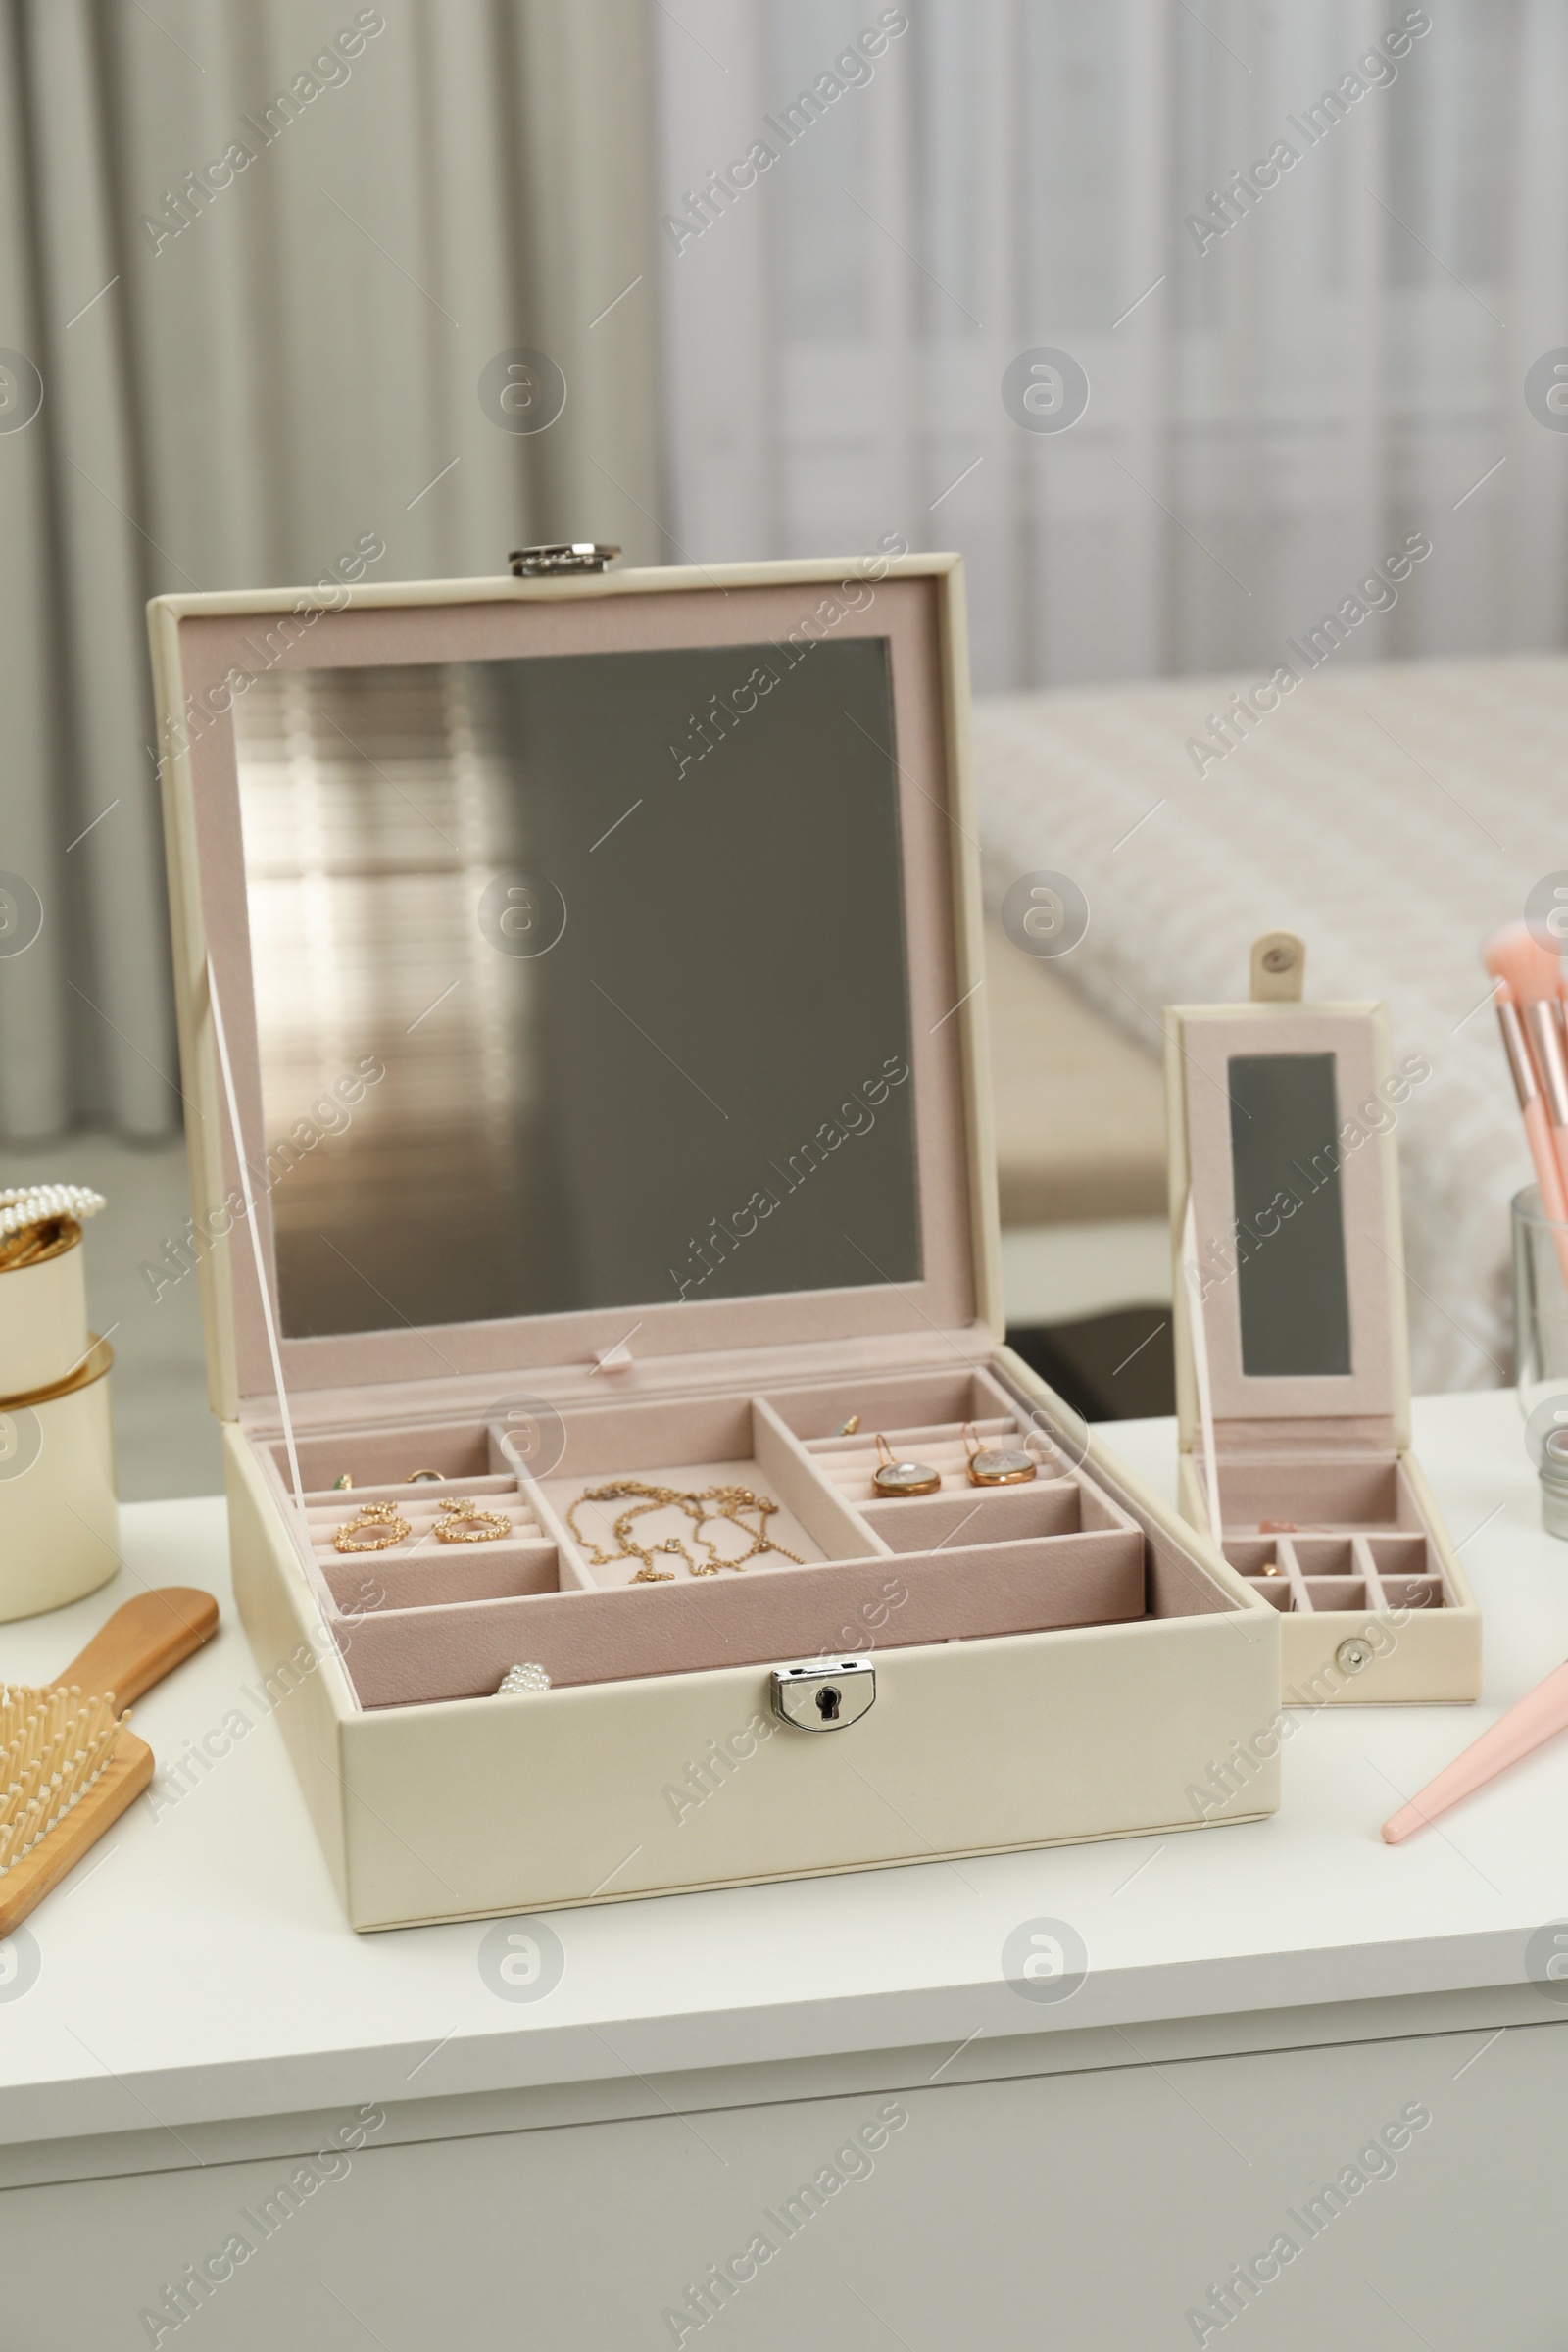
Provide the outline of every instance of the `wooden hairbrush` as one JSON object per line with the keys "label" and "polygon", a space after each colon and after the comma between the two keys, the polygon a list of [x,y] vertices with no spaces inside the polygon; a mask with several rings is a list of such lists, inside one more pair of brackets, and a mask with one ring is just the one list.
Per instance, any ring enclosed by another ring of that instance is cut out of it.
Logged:
{"label": "wooden hairbrush", "polygon": [[147,1591],[116,1611],[54,1684],[38,1687],[0,1684],[0,1939],[9,1935],[147,1786],[155,1770],[152,1749],[123,1729],[130,1703],[210,1640],[219,1623],[219,1604],[210,1594],[187,1587]]}

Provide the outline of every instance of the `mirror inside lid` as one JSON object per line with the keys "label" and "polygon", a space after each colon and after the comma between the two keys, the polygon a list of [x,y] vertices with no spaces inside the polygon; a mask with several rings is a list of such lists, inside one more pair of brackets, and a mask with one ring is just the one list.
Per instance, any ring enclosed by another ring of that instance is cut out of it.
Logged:
{"label": "mirror inside lid", "polygon": [[1193,1250],[1177,1287],[1178,1397],[1184,1435],[1191,1436],[1200,1415],[1198,1377],[1207,1379],[1214,1424],[1236,1441],[1249,1430],[1256,1443],[1320,1446],[1331,1423],[1348,1443],[1407,1443],[1408,1392],[1395,1105],[1409,1097],[1412,1079],[1392,1067],[1384,1007],[1290,1002],[1166,1008],[1167,1069],[1175,1136],[1172,1195],[1178,1218],[1191,1199]]}
{"label": "mirror inside lid", "polygon": [[859,599],[803,630],[822,597],[810,566],[736,567],[736,576],[658,573],[511,584],[506,603],[443,602],[442,586],[366,592],[263,664],[252,625],[179,599],[181,669],[243,671],[223,737],[192,746],[208,948],[230,1029],[246,1133],[280,1338],[309,1385],[430,1373],[403,1343],[434,1329],[469,1332],[480,1353],[454,1366],[572,1360],[625,1336],[624,1309],[643,1315],[638,1354],[970,1323],[977,1312],[965,1089],[973,1080],[973,990],[954,742],[963,685],[940,605],[956,597],[947,559],[911,560],[912,576],[842,583]]}
{"label": "mirror inside lid", "polygon": [[[318,1117],[331,1127],[276,1189],[273,1219],[280,1327],[291,1338],[380,1328],[389,1298],[416,1324],[918,1279],[920,1265],[899,838],[885,640],[860,639],[786,656],[770,645],[315,670],[260,677],[235,715],[265,1134],[281,1139]],[[333,1121],[333,1079],[342,1064],[374,1081]],[[850,1237],[875,1229],[875,1265]],[[826,1116],[851,1149],[819,1135]]]}

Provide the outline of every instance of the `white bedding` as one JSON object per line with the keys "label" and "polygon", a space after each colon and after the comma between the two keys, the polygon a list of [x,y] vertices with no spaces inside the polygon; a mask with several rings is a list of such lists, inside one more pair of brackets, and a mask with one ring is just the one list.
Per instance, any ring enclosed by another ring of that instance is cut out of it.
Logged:
{"label": "white bedding", "polygon": [[1433,1069],[1399,1116],[1413,1379],[1418,1391],[1493,1386],[1512,1377],[1507,1201],[1532,1176],[1478,951],[1484,934],[1520,914],[1532,884],[1568,864],[1568,659],[1524,658],[1324,667],[1309,676],[1235,749],[1198,773],[1188,739],[1217,741],[1207,720],[1253,679],[1190,679],[980,700],[974,713],[982,822],[992,907],[1014,877],[1039,868],[1069,872],[1087,894],[1092,914],[1086,938],[1053,968],[1154,1054],[1162,1003],[1238,1001],[1248,995],[1250,941],[1269,927],[1296,929],[1307,940],[1306,995],[1320,1000],[1388,1000],[1396,1057],[1419,1053]]}

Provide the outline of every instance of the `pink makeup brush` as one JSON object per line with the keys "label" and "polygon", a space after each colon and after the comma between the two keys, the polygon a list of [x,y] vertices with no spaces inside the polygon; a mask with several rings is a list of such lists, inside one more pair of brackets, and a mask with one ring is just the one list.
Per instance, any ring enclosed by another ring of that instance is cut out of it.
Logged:
{"label": "pink makeup brush", "polygon": [[[1522,919],[1492,935],[1483,948],[1483,961],[1494,976],[1505,980],[1513,992],[1551,1127],[1559,1173],[1568,1188],[1568,1054],[1565,1050],[1562,1006],[1563,979],[1560,956],[1539,942]],[[1545,1212],[1555,1219],[1567,1212],[1549,1207]]]}
{"label": "pink makeup brush", "polygon": [[1568,1665],[1558,1666],[1382,1826],[1382,1838],[1390,1845],[1400,1842],[1568,1726]]}

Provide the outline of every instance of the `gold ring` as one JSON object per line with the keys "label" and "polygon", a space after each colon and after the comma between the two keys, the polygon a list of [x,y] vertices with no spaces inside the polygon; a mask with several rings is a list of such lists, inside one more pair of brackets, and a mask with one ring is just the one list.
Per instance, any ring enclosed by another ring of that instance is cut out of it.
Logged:
{"label": "gold ring", "polygon": [[445,1474],[431,1468],[423,1468],[408,1474],[403,1483],[445,1483]]}

